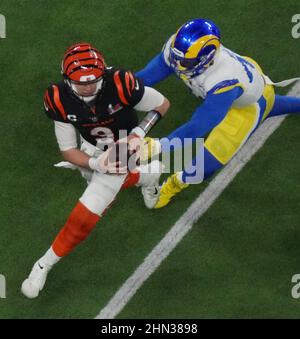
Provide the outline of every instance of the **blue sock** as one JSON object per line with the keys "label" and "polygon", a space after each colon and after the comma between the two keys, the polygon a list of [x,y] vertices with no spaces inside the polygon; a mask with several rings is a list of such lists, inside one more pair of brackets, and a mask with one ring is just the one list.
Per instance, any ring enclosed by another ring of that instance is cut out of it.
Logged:
{"label": "blue sock", "polygon": [[[208,179],[211,176],[218,170],[224,166],[205,148],[204,149],[204,169],[193,171],[191,174],[191,171],[183,171],[182,177],[182,181],[185,183],[199,183],[204,180]],[[196,158],[194,158],[192,162],[192,166],[194,167],[196,163]]]}
{"label": "blue sock", "polygon": [[275,102],[272,110],[268,116],[268,117],[272,117],[282,115],[293,113],[300,113],[300,98],[294,97],[276,95],[275,98]]}

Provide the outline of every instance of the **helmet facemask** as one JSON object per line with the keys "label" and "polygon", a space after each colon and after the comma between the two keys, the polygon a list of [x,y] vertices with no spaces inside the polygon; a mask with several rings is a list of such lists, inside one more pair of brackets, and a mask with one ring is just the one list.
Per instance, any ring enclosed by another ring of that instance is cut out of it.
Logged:
{"label": "helmet facemask", "polygon": [[[218,50],[214,48],[209,51],[202,51],[198,57],[194,58],[187,58],[183,56],[179,55],[178,50],[177,49],[170,47],[170,55],[169,60],[171,67],[175,70],[177,74],[187,76],[185,77],[192,78],[201,74],[208,69],[209,66],[211,66],[218,53]],[[207,49],[211,46],[209,46],[205,49]],[[182,54],[184,53],[179,53]]]}
{"label": "helmet facemask", "polygon": [[[85,102],[88,103],[94,100],[100,92],[103,86],[103,76],[99,78],[94,80],[86,81],[76,81],[68,80],[68,84],[75,95]],[[79,86],[87,86],[90,85],[94,87],[93,85],[95,85],[95,89],[90,93],[86,93],[85,95],[84,91],[80,91]]]}

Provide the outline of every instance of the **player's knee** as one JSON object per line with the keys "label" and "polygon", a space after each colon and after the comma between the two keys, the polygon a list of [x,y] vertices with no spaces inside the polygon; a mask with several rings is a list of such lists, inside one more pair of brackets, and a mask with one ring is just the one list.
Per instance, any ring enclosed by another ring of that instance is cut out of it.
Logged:
{"label": "player's knee", "polygon": [[79,199],[82,204],[93,213],[97,214],[97,215],[101,216],[109,204],[104,197],[102,197],[97,194],[85,194]]}

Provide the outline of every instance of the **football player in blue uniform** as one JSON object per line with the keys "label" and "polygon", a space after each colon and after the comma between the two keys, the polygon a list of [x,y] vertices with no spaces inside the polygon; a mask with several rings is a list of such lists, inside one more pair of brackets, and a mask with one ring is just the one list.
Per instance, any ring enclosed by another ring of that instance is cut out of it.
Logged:
{"label": "football player in blue uniform", "polygon": [[[164,138],[159,141],[149,139],[151,152],[170,151],[170,139],[179,138],[183,141],[186,137],[194,139],[206,137],[204,145],[204,179],[208,178],[218,170],[228,163],[263,121],[267,118],[284,114],[300,112],[300,98],[275,95],[274,86],[284,87],[300,79],[299,78],[291,79],[275,84],[265,75],[259,65],[252,59],[248,57],[243,57],[221,45],[219,28],[211,21],[203,19],[196,19],[187,22],[173,35],[168,39],[161,52],[156,56],[141,70],[136,75],[143,80],[146,86],[153,86],[173,74],[182,80],[190,89],[195,96],[202,98],[204,102],[193,112],[191,119]],[[187,167],[184,171],[178,172],[170,176],[162,186],[159,201],[154,208],[160,208],[168,204],[172,197],[194,181],[199,182],[196,171],[192,171]],[[196,157],[190,166],[191,169],[196,163]]]}

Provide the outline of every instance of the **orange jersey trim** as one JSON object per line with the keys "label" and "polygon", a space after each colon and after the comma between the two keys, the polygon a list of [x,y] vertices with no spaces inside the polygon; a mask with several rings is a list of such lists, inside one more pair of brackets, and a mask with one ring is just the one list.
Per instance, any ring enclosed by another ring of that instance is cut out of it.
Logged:
{"label": "orange jersey trim", "polygon": [[131,96],[130,83],[130,77],[128,73],[129,72],[126,72],[125,77],[125,79],[127,91],[129,94],[129,96]]}
{"label": "orange jersey trim", "polygon": [[131,89],[133,92],[133,90],[135,86],[135,81],[133,76],[131,72],[129,72],[129,76],[131,81],[132,86],[131,84]]}
{"label": "orange jersey trim", "polygon": [[55,85],[53,85],[54,95],[54,102],[60,113],[64,120],[67,120],[67,115],[61,102],[59,94],[59,90],[57,86]]}
{"label": "orange jersey trim", "polygon": [[119,97],[123,104],[128,105],[130,105],[129,104],[125,97],[123,87],[120,79],[119,72],[118,70],[114,75],[114,81],[117,88],[118,93]]}

